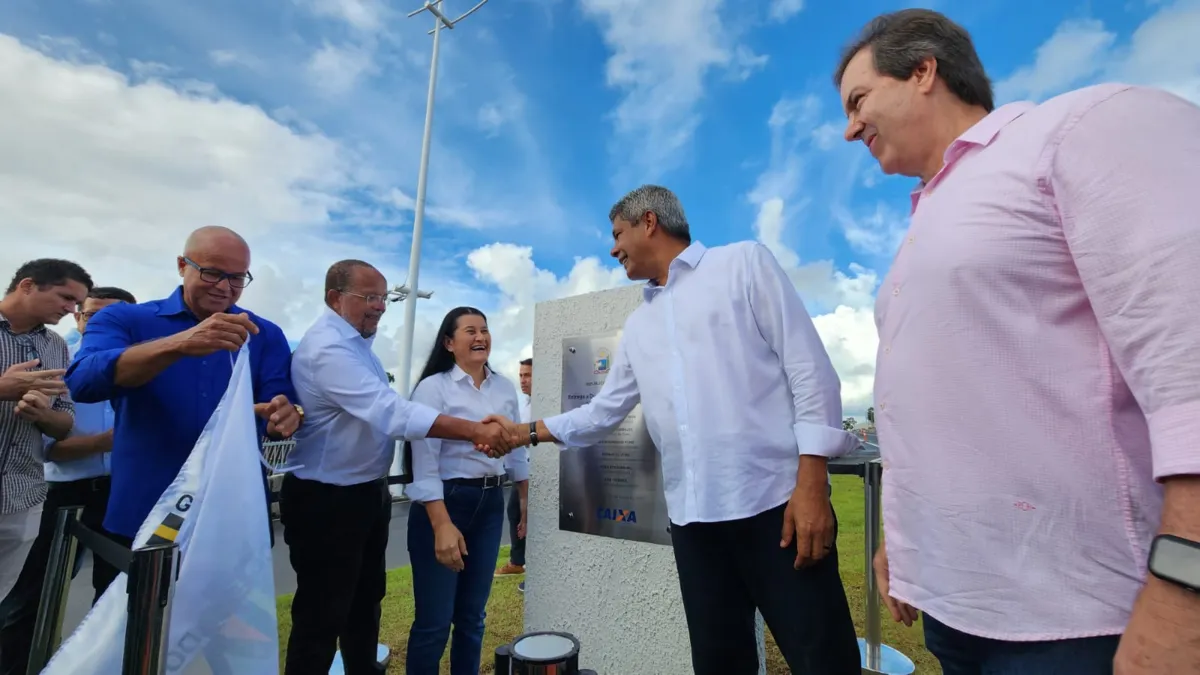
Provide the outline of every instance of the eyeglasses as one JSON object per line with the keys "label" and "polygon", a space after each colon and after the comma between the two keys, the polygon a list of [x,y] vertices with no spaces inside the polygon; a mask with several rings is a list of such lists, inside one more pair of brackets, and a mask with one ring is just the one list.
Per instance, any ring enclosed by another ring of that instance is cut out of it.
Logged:
{"label": "eyeglasses", "polygon": [[18,344],[24,351],[23,361],[40,360],[40,356],[33,340],[31,336],[26,334],[14,335]]}
{"label": "eyeglasses", "polygon": [[348,295],[361,298],[372,304],[386,302],[389,298],[391,294],[385,294],[381,295],[375,294],[371,294],[365,295],[341,289],[338,292]]}
{"label": "eyeglasses", "polygon": [[182,257],[185,263],[198,271],[202,281],[215,285],[223,281],[228,280],[229,284],[232,288],[244,288],[253,281],[252,275],[248,272],[241,274],[231,274],[214,268],[202,267],[187,257]]}

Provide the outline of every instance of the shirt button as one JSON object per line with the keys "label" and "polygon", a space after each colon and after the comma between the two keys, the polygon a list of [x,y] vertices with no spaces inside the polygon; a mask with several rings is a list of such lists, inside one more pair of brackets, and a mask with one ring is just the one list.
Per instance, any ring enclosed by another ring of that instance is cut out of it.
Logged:
{"label": "shirt button", "polygon": [[887,403],[880,403],[879,408],[880,406],[880,410],[886,410],[887,405],[885,404]]}
{"label": "shirt button", "polygon": [[907,240],[909,244],[911,244],[915,242],[915,237],[911,236],[909,236]]}
{"label": "shirt button", "polygon": [[885,346],[884,349],[884,353],[886,354],[890,354],[891,348],[890,350],[890,346]]}
{"label": "shirt button", "polygon": [[897,286],[895,286],[893,290],[893,295],[897,297],[900,293],[900,288],[897,284]]}

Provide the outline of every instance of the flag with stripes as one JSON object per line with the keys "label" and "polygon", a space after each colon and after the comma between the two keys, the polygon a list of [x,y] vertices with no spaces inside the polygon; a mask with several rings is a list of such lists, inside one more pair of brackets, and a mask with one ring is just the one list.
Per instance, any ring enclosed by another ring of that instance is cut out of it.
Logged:
{"label": "flag with stripes", "polygon": [[[180,547],[181,562],[170,609],[169,632],[165,647],[166,674],[183,675],[194,662],[204,660],[213,675],[260,675],[279,672],[277,623],[267,501],[262,482],[248,347],[244,345],[237,356],[228,389],[174,482],[167,488],[134,539],[134,549],[175,541]],[[127,575],[120,575],[43,671],[43,675],[115,675],[121,671],[127,613]]]}

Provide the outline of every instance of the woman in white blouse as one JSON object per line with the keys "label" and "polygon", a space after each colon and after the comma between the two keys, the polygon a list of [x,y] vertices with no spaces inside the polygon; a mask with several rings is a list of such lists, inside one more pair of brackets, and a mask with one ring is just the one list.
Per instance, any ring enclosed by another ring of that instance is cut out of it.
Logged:
{"label": "woman in white blouse", "polygon": [[[428,439],[411,443],[413,483],[405,490],[413,501],[409,516],[408,545],[413,575],[415,615],[407,647],[406,666],[407,675],[436,675],[453,625],[450,664],[451,675],[477,675],[480,670],[486,604],[489,597],[505,521],[505,504],[502,487],[506,474],[517,484],[528,480],[528,453],[524,447],[494,460],[467,442]],[[484,313],[469,307],[459,307],[445,315],[437,340],[411,398],[446,414],[474,421],[496,413],[515,420],[519,414],[518,391],[511,381],[489,368],[491,339]],[[523,507],[519,529],[523,534],[526,511]]]}

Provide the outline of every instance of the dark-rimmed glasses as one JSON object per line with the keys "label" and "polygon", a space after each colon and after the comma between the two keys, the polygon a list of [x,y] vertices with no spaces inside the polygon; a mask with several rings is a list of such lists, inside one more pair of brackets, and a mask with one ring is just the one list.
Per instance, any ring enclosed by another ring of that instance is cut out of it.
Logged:
{"label": "dark-rimmed glasses", "polygon": [[181,259],[188,265],[198,271],[202,281],[215,285],[223,281],[228,280],[229,284],[232,288],[244,288],[253,281],[252,275],[248,272],[241,274],[231,274],[214,268],[202,267],[187,257]]}

